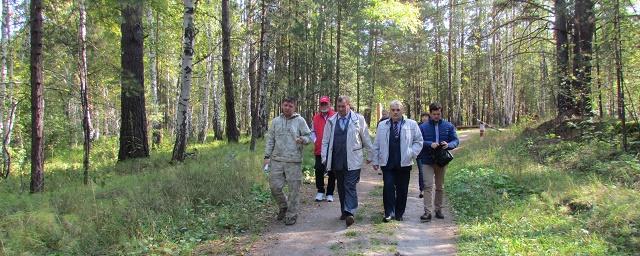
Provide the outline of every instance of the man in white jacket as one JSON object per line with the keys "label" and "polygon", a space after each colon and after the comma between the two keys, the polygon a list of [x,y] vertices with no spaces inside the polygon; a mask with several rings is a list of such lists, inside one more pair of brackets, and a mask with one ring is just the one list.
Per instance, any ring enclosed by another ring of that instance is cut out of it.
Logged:
{"label": "man in white jacket", "polygon": [[375,140],[373,146],[373,152],[372,163],[375,170],[382,169],[384,185],[383,191],[384,215],[383,221],[387,222],[394,218],[399,221],[403,221],[403,215],[405,211],[410,177],[410,171],[415,159],[422,150],[423,140],[422,134],[419,127],[415,121],[403,117],[403,106],[400,101],[395,100],[390,103],[390,118],[381,122],[378,126]]}
{"label": "man in white jacket", "polygon": [[370,156],[371,154],[372,145],[366,122],[363,116],[350,110],[350,99],[346,96],[340,96],[337,100],[337,105],[336,109],[338,113],[329,118],[324,127],[321,152],[322,163],[326,166],[327,170],[335,172],[342,215],[340,219],[345,221],[347,227],[351,226],[355,221],[354,215],[358,206],[358,201],[356,185],[359,181],[360,177],[360,173],[364,160],[364,152],[365,148]]}

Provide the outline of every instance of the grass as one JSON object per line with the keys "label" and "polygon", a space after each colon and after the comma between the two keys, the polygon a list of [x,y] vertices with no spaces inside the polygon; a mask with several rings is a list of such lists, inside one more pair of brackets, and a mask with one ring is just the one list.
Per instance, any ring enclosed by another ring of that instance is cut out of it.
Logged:
{"label": "grass", "polygon": [[640,196],[638,184],[640,166],[637,157],[622,153],[598,140],[548,142],[550,134],[539,137],[524,137],[519,128],[501,133],[491,132],[483,142],[476,137],[465,142],[448,169],[445,188],[455,212],[460,231],[457,251],[462,255],[632,255],[640,251]]}
{"label": "grass", "polygon": [[82,153],[80,148],[58,150],[47,157],[45,182],[46,192],[39,194],[28,194],[28,166],[0,184],[0,215],[4,217],[0,225],[0,254],[7,255],[26,254],[45,255],[187,254],[197,246],[211,240],[228,244],[236,237],[259,232],[266,224],[267,216],[275,211],[264,175],[261,170],[262,154],[248,151],[248,144],[228,145],[224,142],[212,142],[205,144],[192,144],[189,150],[197,153],[182,164],[169,165],[171,146],[168,141],[153,152],[149,158],[116,163],[117,139],[104,139],[96,143],[92,156],[91,184],[87,186],[82,185],[81,159]]}

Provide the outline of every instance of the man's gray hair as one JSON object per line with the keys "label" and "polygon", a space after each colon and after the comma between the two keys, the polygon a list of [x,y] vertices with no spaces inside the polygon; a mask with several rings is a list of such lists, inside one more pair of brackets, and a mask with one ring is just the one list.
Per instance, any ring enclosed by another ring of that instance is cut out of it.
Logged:
{"label": "man's gray hair", "polygon": [[342,95],[337,98],[337,102],[343,102],[347,104],[350,104],[350,99],[349,97],[345,95]]}
{"label": "man's gray hair", "polygon": [[395,100],[391,101],[389,105],[391,109],[394,105],[395,106],[401,109],[404,109],[404,106],[402,102],[398,100]]}

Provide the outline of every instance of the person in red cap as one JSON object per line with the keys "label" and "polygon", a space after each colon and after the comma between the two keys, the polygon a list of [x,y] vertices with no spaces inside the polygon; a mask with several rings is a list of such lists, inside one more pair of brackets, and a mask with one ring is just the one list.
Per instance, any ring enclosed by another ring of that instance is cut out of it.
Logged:
{"label": "person in red cap", "polygon": [[336,113],[330,106],[330,98],[327,96],[322,96],[319,101],[319,112],[313,116],[313,125],[311,137],[315,144],[314,152],[315,156],[315,177],[317,190],[317,194],[315,200],[319,202],[325,200],[325,193],[326,191],[326,200],[329,202],[334,202],[333,195],[335,188],[335,174],[332,172],[328,172],[328,183],[325,192],[324,176],[327,172],[325,165],[322,163],[321,154],[322,140],[324,128],[327,120]]}

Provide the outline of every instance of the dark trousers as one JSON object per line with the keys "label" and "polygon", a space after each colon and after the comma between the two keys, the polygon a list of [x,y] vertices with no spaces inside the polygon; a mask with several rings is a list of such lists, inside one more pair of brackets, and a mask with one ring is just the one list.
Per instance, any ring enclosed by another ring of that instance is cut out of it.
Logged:
{"label": "dark trousers", "polygon": [[[322,161],[321,156],[317,155],[315,157],[315,167],[314,165],[315,173],[315,178],[316,186],[318,193],[325,193],[324,174],[325,176],[326,168]],[[335,176],[335,172],[331,171],[328,174],[328,182],[326,190],[326,195],[333,195],[334,193],[336,180]]]}
{"label": "dark trousers", "polygon": [[417,161],[416,159],[418,170],[419,188],[419,189],[421,192],[424,191],[424,171],[423,166],[420,159],[418,159]]}
{"label": "dark trousers", "polygon": [[358,199],[356,185],[359,181],[360,177],[360,169],[348,171],[346,170],[334,170],[336,176],[341,210],[342,215],[355,215],[358,205]]}
{"label": "dark trousers", "polygon": [[406,167],[390,168],[382,167],[384,187],[383,188],[383,201],[385,212],[385,216],[389,216],[402,217],[405,211],[407,199],[411,166]]}

